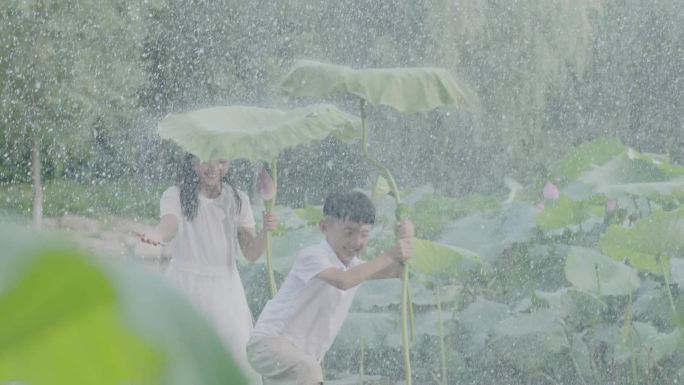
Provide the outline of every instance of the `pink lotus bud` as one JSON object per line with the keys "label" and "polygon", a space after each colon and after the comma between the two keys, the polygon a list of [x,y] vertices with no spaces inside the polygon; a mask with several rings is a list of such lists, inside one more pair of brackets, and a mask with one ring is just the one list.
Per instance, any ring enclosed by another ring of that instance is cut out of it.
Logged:
{"label": "pink lotus bud", "polygon": [[545,204],[542,202],[540,202],[536,204],[535,203],[534,208],[538,211],[536,212],[540,212],[544,210],[545,208]]}
{"label": "pink lotus bud", "polygon": [[556,200],[559,198],[560,194],[558,188],[554,184],[549,181],[548,180],[543,189],[543,197],[548,200]]}
{"label": "pink lotus bud", "polygon": [[272,178],[266,168],[262,166],[259,170],[256,178],[256,182],[255,189],[257,194],[265,201],[271,200],[275,197],[276,193],[276,187],[274,183]]}
{"label": "pink lotus bud", "polygon": [[606,204],[606,212],[611,213],[617,209],[618,205],[616,200],[608,200]]}

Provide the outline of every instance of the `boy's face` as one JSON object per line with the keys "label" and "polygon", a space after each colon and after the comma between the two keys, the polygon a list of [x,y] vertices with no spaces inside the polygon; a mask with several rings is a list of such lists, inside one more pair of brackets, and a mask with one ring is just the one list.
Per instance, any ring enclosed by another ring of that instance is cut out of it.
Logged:
{"label": "boy's face", "polygon": [[332,217],[327,217],[319,223],[320,230],[325,234],[327,242],[328,242],[340,260],[346,265],[356,256],[359,256],[365,249],[368,243],[370,232],[372,228],[372,224],[364,224],[348,220],[343,220]]}

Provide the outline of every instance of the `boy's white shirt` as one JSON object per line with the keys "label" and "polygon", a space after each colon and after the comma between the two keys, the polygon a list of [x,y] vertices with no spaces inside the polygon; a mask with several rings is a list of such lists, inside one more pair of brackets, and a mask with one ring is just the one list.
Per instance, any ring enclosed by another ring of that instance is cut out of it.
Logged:
{"label": "boy's white shirt", "polygon": [[320,244],[308,247],[299,252],[294,264],[274,299],[270,300],[263,310],[251,334],[253,337],[276,336],[288,338],[305,353],[313,356],[320,362],[332,344],[348,313],[358,286],[345,291],[337,288],[316,276],[323,271],[332,267],[345,271],[364,262],[355,256],[347,267],[342,263],[326,240],[322,240]]}

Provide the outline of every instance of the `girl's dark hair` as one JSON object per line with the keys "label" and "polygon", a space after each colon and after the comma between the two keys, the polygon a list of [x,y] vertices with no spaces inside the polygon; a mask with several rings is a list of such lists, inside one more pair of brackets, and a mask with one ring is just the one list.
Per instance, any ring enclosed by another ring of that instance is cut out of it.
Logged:
{"label": "girl's dark hair", "polygon": [[374,224],[375,218],[375,207],[368,197],[362,193],[358,192],[347,192],[343,193],[334,193],[328,196],[324,203],[323,212],[325,216],[329,216],[343,220],[348,220],[363,224]]}
{"label": "girl's dark hair", "polygon": [[[195,170],[194,164],[198,159],[193,155],[188,153],[183,158],[178,176],[178,186],[180,190],[180,200],[182,213],[188,221],[192,221],[197,216],[199,203],[199,191],[200,179]],[[232,189],[237,205],[236,212],[240,213],[242,206],[242,201],[236,189],[230,182],[228,178],[229,173],[221,180]]]}

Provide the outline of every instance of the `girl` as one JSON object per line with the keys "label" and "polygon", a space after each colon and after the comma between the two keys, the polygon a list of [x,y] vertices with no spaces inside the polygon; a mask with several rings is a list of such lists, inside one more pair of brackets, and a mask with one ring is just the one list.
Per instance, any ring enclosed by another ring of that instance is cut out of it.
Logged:
{"label": "girl", "polygon": [[212,163],[201,162],[193,155],[187,154],[184,158],[176,186],[171,187],[163,193],[160,204],[160,223],[152,230],[139,236],[143,242],[158,245],[175,238],[171,261],[165,273],[171,281],[184,290],[214,324],[224,343],[250,380],[250,384],[258,384],[262,381],[247,363],[245,349],[252,326],[252,319],[236,264],[239,246],[247,260],[254,261],[259,258],[264,249],[267,232],[276,228],[278,224],[278,217],[276,213],[263,214],[263,228],[257,233],[248,195],[222,180],[229,170],[229,161],[223,160]]}

